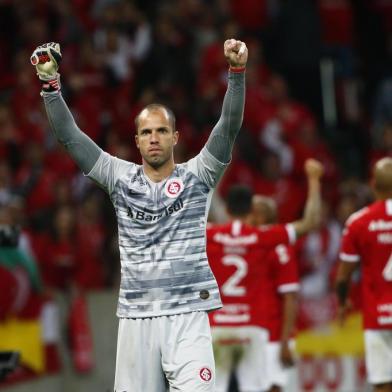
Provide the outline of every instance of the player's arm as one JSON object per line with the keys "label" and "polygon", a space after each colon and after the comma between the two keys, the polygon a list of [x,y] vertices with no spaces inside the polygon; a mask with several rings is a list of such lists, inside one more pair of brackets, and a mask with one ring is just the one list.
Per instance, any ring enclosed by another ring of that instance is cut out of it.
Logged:
{"label": "player's arm", "polygon": [[248,56],[248,51],[245,43],[234,39],[225,40],[224,47],[224,54],[230,66],[227,90],[224,99],[220,118],[212,131],[206,144],[207,151],[220,162],[227,163],[231,160],[231,155],[235,139],[242,125],[245,97],[245,68]]}
{"label": "player's arm", "polygon": [[298,300],[298,293],[295,291],[291,292],[287,292],[282,294],[282,322],[281,337],[280,341],[281,345],[280,352],[280,359],[283,365],[289,367],[294,365],[294,361],[293,354],[289,346],[290,339],[292,335],[295,325],[297,316]]}
{"label": "player's arm", "polygon": [[284,245],[280,245],[275,248],[275,255],[279,256],[274,261],[278,261],[273,267],[276,281],[277,291],[282,300],[281,302],[282,306],[280,310],[282,315],[281,321],[280,340],[280,360],[283,366],[289,367],[294,365],[294,357],[290,345],[290,340],[293,334],[297,317],[298,305],[298,293],[300,288],[298,270],[298,263],[294,249]]}
{"label": "player's arm", "polygon": [[337,317],[340,325],[344,323],[347,311],[351,308],[351,304],[348,298],[348,296],[350,289],[351,278],[359,263],[347,262],[341,260],[339,264],[336,278],[335,283],[335,292],[337,297],[338,303]]}
{"label": "player's arm", "polygon": [[299,220],[292,223],[294,229],[297,237],[301,236],[318,227],[321,221],[321,185],[320,180],[323,174],[323,165],[318,161],[314,159],[307,159],[304,167],[307,178],[308,190],[307,197],[303,217]]}
{"label": "player's arm", "polygon": [[35,66],[38,76],[42,83],[42,89],[41,94],[43,97],[48,119],[51,127],[57,139],[67,150],[77,164],[85,174],[89,173],[97,161],[102,151],[97,144],[78,128],[71,113],[62,97],[60,90],[60,76],[58,70],[61,59],[60,45],[57,43],[48,43],[36,48],[31,57],[31,63]]}
{"label": "player's arm", "polygon": [[337,316],[340,326],[344,323],[347,311],[351,308],[351,304],[349,300],[349,295],[351,279],[354,272],[359,267],[360,258],[360,254],[357,243],[357,233],[356,218],[357,214],[355,214],[350,216],[346,223],[342,234],[341,247],[339,255],[340,261],[339,263],[335,280],[335,292],[337,296],[338,304]]}

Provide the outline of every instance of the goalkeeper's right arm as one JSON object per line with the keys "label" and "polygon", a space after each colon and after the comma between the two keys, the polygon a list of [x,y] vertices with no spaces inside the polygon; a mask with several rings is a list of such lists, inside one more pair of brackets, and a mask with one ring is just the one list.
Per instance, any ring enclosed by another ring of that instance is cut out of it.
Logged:
{"label": "goalkeeper's right arm", "polygon": [[41,94],[43,98],[50,125],[55,134],[58,141],[64,146],[75,161],[85,174],[89,173],[98,159],[102,151],[99,146],[80,130],[76,124],[72,115],[62,97],[60,91],[60,76],[57,71],[61,58],[60,45],[55,43],[48,43],[36,48],[31,57],[31,62],[36,68],[38,76],[42,83],[42,89]]}

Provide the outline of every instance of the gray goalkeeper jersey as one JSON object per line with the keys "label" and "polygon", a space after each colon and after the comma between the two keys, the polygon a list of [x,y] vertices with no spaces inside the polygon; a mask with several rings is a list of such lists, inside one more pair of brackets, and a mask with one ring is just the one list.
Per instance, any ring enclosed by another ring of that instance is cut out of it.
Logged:
{"label": "gray goalkeeper jersey", "polygon": [[224,171],[226,165],[220,162],[209,153],[204,147],[198,155],[185,163],[176,165],[175,169],[169,177],[158,183],[152,182],[144,173],[143,166],[121,160],[103,152],[88,176],[105,188],[110,196],[117,215],[119,244],[121,263],[121,281],[117,316],[122,317],[146,317],[175,314],[193,311],[215,309],[221,307],[221,302],[218,287],[207,260],[205,231],[208,211],[213,189]]}
{"label": "gray goalkeeper jersey", "polygon": [[245,73],[228,72],[228,86],[223,102],[221,115],[201,152],[194,158],[183,164],[178,164],[170,177],[159,183],[153,183],[144,174],[142,166],[113,157],[101,150],[99,146],[78,128],[71,113],[59,92],[43,93],[48,119],[56,137],[83,171],[107,190],[114,205],[118,220],[119,242],[122,272],[118,310],[118,317],[146,317],[175,314],[199,310],[208,310],[220,307],[221,303],[216,282],[207,262],[206,251],[205,226],[212,191],[223,172],[226,165],[220,162],[229,162],[234,142],[242,123],[244,105],[245,83]]}

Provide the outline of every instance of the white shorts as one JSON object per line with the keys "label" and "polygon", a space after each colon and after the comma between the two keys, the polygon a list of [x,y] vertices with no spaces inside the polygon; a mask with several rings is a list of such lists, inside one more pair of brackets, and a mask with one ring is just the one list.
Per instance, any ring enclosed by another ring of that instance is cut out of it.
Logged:
{"label": "white shorts", "polygon": [[268,385],[265,369],[266,363],[266,344],[268,340],[268,331],[262,328],[253,326],[246,326],[242,327],[212,327],[213,342],[216,365],[216,371],[215,392],[228,392],[230,376],[233,370],[236,375],[239,388],[240,391],[253,392],[259,392],[267,389]]}
{"label": "white shorts", "polygon": [[365,342],[365,358],[368,382],[372,385],[392,382],[392,330],[365,330],[364,334]]}
{"label": "white shorts", "polygon": [[207,312],[202,311],[170,316],[163,316],[150,318],[130,319],[120,318],[119,323],[114,392],[165,392],[168,384],[170,391],[195,392],[210,392],[214,391],[215,373],[211,334]]}
{"label": "white shorts", "polygon": [[[290,373],[294,368],[292,367],[288,368],[283,366],[280,359],[280,350],[281,346],[280,342],[267,342],[267,372],[269,384],[269,388],[275,385],[283,388],[287,386]],[[294,340],[290,340],[289,345],[290,349],[294,350],[295,342]]]}

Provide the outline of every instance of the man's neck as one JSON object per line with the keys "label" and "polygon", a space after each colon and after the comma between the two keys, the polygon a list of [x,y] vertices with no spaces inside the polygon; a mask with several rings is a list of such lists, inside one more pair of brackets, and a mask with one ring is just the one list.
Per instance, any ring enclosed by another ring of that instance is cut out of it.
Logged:
{"label": "man's neck", "polygon": [[231,221],[239,221],[244,224],[249,224],[249,218],[248,214],[247,216],[242,215],[240,216],[237,215],[233,215],[229,214],[229,217]]}
{"label": "man's neck", "polygon": [[385,200],[392,199],[392,193],[390,192],[379,192],[375,191],[375,196],[376,200]]}
{"label": "man's neck", "polygon": [[160,182],[171,175],[174,170],[175,166],[175,165],[174,161],[169,161],[163,165],[157,168],[153,167],[143,160],[143,169],[145,174],[152,182],[156,183]]}

